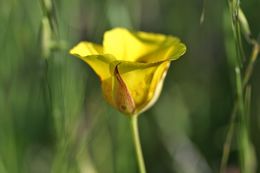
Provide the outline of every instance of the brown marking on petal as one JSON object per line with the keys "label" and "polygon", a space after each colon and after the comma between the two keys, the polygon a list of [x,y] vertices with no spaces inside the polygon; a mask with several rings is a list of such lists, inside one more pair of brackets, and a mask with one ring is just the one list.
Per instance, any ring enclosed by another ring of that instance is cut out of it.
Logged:
{"label": "brown marking on petal", "polygon": [[115,104],[120,111],[124,113],[132,115],[135,112],[136,108],[135,103],[127,87],[120,74],[118,70],[118,66],[117,64],[114,70],[114,78],[115,76],[113,92],[114,96],[114,100]]}

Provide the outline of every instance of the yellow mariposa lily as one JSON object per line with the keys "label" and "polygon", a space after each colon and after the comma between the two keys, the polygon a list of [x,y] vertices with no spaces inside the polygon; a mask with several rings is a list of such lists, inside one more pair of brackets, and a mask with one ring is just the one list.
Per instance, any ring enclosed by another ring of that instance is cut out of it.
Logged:
{"label": "yellow mariposa lily", "polygon": [[99,76],[101,81],[103,94],[108,102],[114,107],[120,111],[128,115],[137,115],[146,110],[154,104],[160,94],[167,71],[170,65],[170,61],[175,60],[182,56],[186,50],[186,46],[176,37],[144,32],[132,32],[123,28],[115,28],[104,33],[103,46],[89,42],[81,42],[70,50],[70,54],[75,55],[87,63],[95,72]]}

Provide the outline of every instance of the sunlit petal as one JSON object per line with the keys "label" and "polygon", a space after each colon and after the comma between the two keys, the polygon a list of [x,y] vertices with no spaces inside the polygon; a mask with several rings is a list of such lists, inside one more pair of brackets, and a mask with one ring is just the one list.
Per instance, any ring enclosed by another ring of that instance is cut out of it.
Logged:
{"label": "sunlit petal", "polygon": [[116,28],[114,29],[106,32],[104,36],[103,47],[104,45],[104,53],[112,54],[119,60],[132,61],[132,62],[136,61],[141,57],[145,56],[157,50],[165,42],[167,42],[168,37],[164,35],[158,34],[149,33],[141,32],[132,32],[123,28]]}
{"label": "sunlit petal", "polygon": [[81,42],[73,48],[71,49],[70,53],[78,57],[84,61],[91,66],[91,67],[96,73],[100,78],[102,80],[104,80],[110,77],[111,76],[110,71],[110,64],[116,59],[111,55],[109,55],[99,54],[102,53],[102,47],[98,45],[92,43],[86,42]]}

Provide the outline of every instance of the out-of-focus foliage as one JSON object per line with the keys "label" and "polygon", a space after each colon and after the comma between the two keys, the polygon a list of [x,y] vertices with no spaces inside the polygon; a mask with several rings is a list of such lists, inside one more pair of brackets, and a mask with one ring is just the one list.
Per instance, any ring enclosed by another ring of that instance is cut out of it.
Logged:
{"label": "out-of-focus foliage", "polygon": [[[54,0],[52,6],[51,13],[45,13],[42,2],[48,1],[14,0],[0,0],[0,173],[44,173],[48,172],[57,173],[77,173],[130,173],[137,172],[137,168],[128,119],[113,109],[104,101],[98,79],[90,68],[82,62],[68,54],[68,48],[81,40],[86,40],[101,43],[104,31],[117,26],[127,27],[131,29],[175,35],[181,38],[187,45],[188,51],[183,58],[172,65],[166,78],[164,87],[161,95],[154,107],[140,117],[140,130],[143,149],[148,173],[162,173],[205,173],[218,172],[225,138],[236,93],[234,75],[227,55],[234,54],[233,34],[231,28],[226,27],[226,14],[228,6],[226,1],[214,1],[170,0]],[[259,76],[260,70],[259,59],[255,64],[254,71],[251,81],[251,100],[249,136],[255,149],[256,159],[260,160],[260,139],[258,135],[260,131],[260,83]],[[247,1],[241,0],[241,6],[246,16],[253,36],[257,38],[260,31],[259,13],[260,1],[256,0]],[[238,154],[239,146],[234,142],[231,148],[231,156],[228,162],[228,172],[237,171],[239,166]],[[43,47],[43,24],[46,20],[51,22],[51,42],[45,42],[50,52],[45,55]],[[251,48],[242,37],[246,55],[250,54]],[[204,22],[200,23],[201,11],[204,11]]]}

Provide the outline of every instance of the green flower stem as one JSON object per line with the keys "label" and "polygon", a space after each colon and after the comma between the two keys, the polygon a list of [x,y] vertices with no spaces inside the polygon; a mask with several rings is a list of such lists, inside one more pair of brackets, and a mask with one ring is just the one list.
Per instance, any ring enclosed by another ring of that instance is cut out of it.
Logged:
{"label": "green flower stem", "polygon": [[141,145],[140,140],[138,128],[138,117],[139,116],[135,115],[131,117],[131,127],[133,140],[135,148],[136,154],[137,159],[140,173],[146,173],[145,165],[143,157]]}

